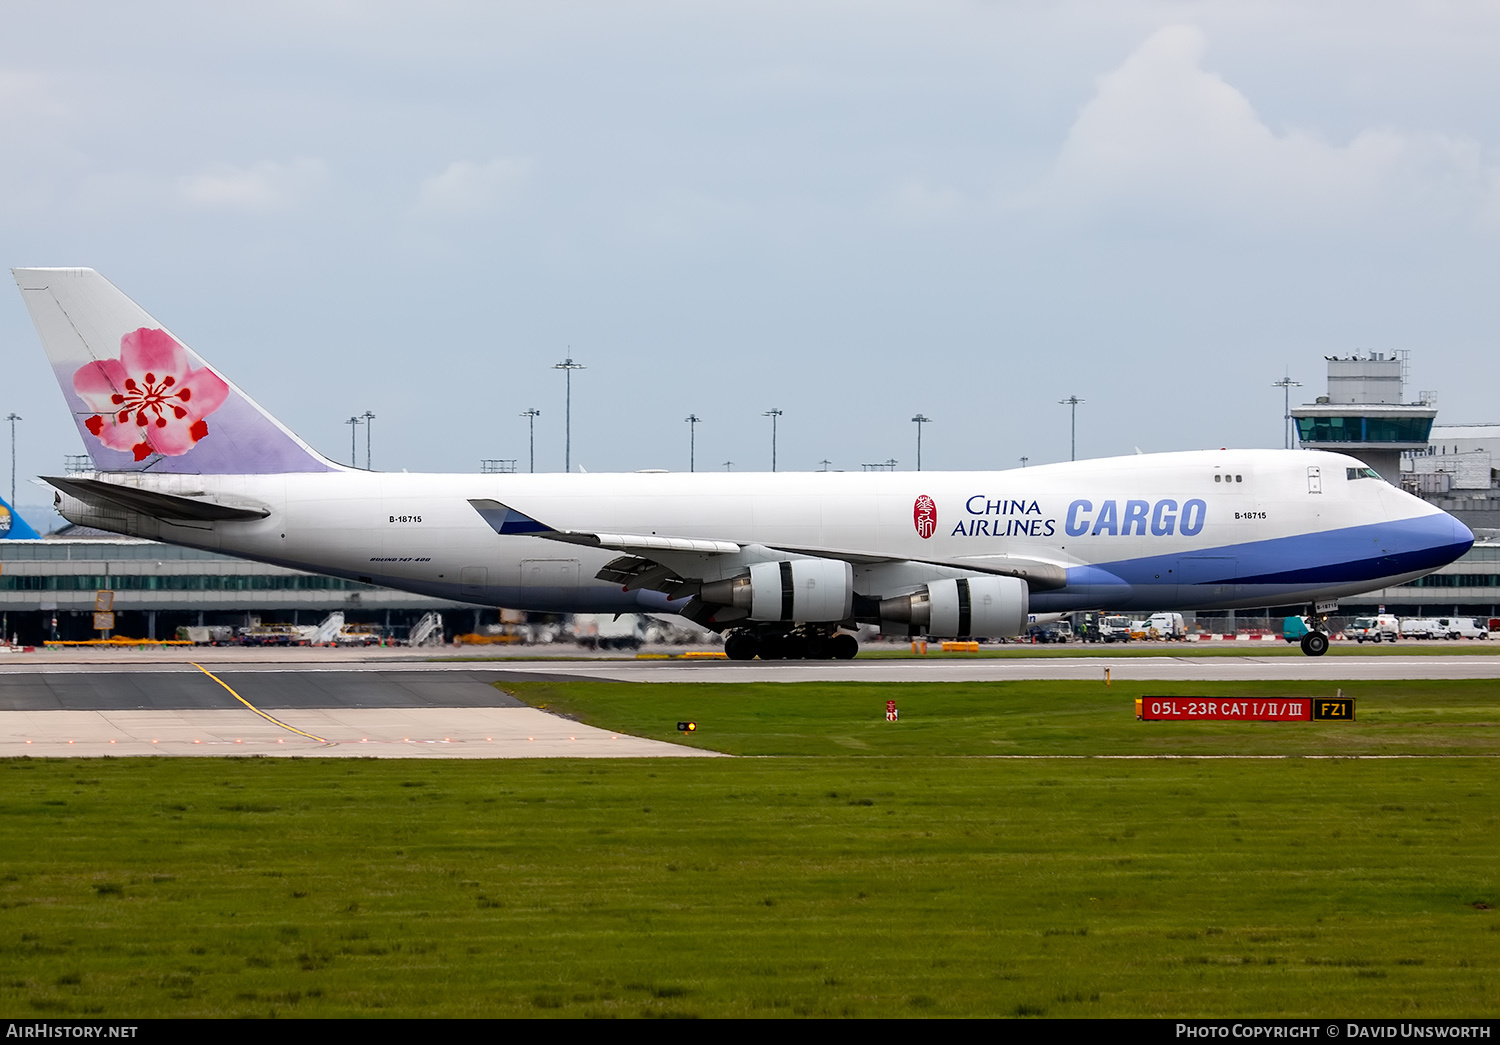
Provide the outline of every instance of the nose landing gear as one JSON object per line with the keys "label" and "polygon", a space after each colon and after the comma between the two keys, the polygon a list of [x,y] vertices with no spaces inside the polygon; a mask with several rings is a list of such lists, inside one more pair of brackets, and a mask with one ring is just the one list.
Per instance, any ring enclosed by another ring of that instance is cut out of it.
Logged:
{"label": "nose landing gear", "polygon": [[1329,645],[1329,638],[1325,633],[1319,630],[1310,630],[1300,639],[1300,645],[1303,653],[1309,656],[1321,656],[1327,652]]}

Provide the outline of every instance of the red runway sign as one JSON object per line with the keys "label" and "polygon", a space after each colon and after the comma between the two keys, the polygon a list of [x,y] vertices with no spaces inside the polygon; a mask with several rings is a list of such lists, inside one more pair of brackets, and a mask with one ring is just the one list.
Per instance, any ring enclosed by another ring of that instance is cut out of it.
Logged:
{"label": "red runway sign", "polygon": [[1262,698],[1144,697],[1136,700],[1137,717],[1144,720],[1283,721],[1354,720],[1353,698],[1341,697],[1315,698]]}

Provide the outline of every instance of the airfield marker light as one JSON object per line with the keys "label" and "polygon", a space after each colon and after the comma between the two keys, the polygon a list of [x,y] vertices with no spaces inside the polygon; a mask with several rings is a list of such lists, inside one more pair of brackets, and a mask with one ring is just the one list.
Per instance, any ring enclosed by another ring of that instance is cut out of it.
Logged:
{"label": "airfield marker light", "polygon": [[1104,681],[1106,686],[1111,686],[1111,677],[1110,668],[1106,667],[1104,670]]}
{"label": "airfield marker light", "polygon": [[677,724],[677,731],[684,733],[690,733],[697,731],[697,724],[693,721],[679,721]]}

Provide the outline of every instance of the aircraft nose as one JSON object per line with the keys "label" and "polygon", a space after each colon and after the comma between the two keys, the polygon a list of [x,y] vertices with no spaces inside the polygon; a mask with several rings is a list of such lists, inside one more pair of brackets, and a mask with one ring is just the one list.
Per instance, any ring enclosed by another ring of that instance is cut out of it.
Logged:
{"label": "aircraft nose", "polygon": [[1466,553],[1474,543],[1475,536],[1470,528],[1458,519],[1450,515],[1448,516],[1453,528],[1453,543],[1458,546],[1458,555]]}

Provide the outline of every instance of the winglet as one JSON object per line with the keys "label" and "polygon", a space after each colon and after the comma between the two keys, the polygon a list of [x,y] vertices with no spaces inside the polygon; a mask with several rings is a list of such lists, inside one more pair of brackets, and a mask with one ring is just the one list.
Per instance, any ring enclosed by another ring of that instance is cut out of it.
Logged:
{"label": "winglet", "polygon": [[469,502],[486,522],[500,535],[543,535],[556,532],[553,528],[544,524],[497,501],[486,499],[471,499]]}

